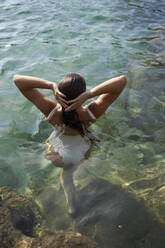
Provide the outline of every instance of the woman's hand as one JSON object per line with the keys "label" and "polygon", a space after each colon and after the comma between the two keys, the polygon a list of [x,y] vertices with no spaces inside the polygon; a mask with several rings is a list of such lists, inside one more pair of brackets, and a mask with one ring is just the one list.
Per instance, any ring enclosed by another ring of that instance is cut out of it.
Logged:
{"label": "woman's hand", "polygon": [[56,99],[64,108],[67,108],[68,107],[67,102],[65,99],[66,96],[61,92],[60,92],[56,83],[52,83],[50,88],[51,88]]}
{"label": "woman's hand", "polygon": [[66,108],[65,109],[66,112],[69,111],[79,108],[89,97],[89,92],[84,92],[76,98],[72,100],[67,101],[66,103],[70,105],[71,106],[69,106]]}

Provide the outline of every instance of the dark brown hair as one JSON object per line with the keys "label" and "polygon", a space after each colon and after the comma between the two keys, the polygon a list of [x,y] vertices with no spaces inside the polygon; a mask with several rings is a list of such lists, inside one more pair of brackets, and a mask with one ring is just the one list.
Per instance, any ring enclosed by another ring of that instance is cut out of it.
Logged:
{"label": "dark brown hair", "polygon": [[[68,73],[70,74],[66,74],[62,80],[60,82],[58,86],[59,90],[66,96],[65,100],[71,100],[77,97],[81,94],[86,91],[86,82],[84,78],[81,74],[75,73]],[[76,110],[65,112],[65,110],[62,106],[62,113],[63,123],[66,125],[71,127],[72,128],[77,129],[80,133],[80,134],[84,136],[84,135],[88,136],[91,140],[93,140],[92,135],[84,126],[79,119]]]}
{"label": "dark brown hair", "polygon": [[59,86],[58,87],[61,92],[66,95],[66,100],[71,100],[77,97],[82,93],[86,91],[86,82],[84,78],[81,74],[75,73],[69,73],[64,76],[64,77],[60,82]]}
{"label": "dark brown hair", "polygon": [[[82,93],[86,91],[86,83],[84,78],[80,74],[74,73],[69,73],[68,75],[67,73],[61,81],[58,87],[61,92],[66,96],[65,100],[71,100],[77,97]],[[78,118],[77,112],[74,110],[67,112],[65,112],[64,108],[62,108],[63,114],[63,120],[64,124],[76,129],[82,133],[82,129],[81,127],[82,125],[79,119]]]}

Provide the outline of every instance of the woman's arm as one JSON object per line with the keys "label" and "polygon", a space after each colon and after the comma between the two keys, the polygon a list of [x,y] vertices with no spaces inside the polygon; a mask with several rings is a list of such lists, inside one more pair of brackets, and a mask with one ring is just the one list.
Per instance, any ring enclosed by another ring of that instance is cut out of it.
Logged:
{"label": "woman's arm", "polygon": [[34,88],[48,89],[52,89],[52,85],[56,83],[54,83],[40,78],[35,77],[20,75],[14,75],[14,79],[13,77],[14,82],[18,88],[22,91],[25,91],[30,90]]}
{"label": "woman's arm", "polygon": [[44,89],[48,89],[52,90],[57,100],[61,103],[60,100],[66,107],[64,97],[65,97],[62,93],[58,91],[58,87],[57,87],[56,83],[52,82],[39,78],[28,76],[19,75],[15,75],[13,79],[15,84],[24,96],[30,101],[43,113],[44,113],[46,117],[55,106],[56,108],[56,102],[44,96],[37,88]]}
{"label": "woman's arm", "polygon": [[126,84],[126,78],[125,76],[121,76],[119,77],[113,78],[107,81],[106,81],[92,89],[88,92],[88,99],[97,96],[99,96],[95,101],[91,102],[89,106],[88,107],[92,112],[95,116],[97,118],[99,118],[107,109],[112,103],[116,100],[123,90]]}
{"label": "woman's arm", "polygon": [[108,94],[113,95],[111,94],[118,95],[119,95],[125,86],[126,82],[126,77],[124,76],[118,76],[120,77],[116,77],[111,79],[104,82],[92,89],[88,91],[88,98],[92,98],[96,96],[98,96],[104,94]]}
{"label": "woman's arm", "polygon": [[79,106],[80,106],[87,100],[96,96],[100,96],[97,99],[89,104],[88,108],[92,111],[96,118],[100,117],[106,110],[116,99],[121,93],[124,88],[126,84],[126,78],[125,76],[121,76],[119,77],[113,78],[104,82],[90,90],[86,92],[85,92],[75,99],[68,101],[73,104],[65,110],[68,111],[69,111],[78,107]]}

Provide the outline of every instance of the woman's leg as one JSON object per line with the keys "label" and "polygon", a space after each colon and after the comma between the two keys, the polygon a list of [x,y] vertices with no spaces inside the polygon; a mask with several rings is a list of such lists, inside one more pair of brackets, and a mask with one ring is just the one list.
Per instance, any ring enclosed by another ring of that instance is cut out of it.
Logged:
{"label": "woman's leg", "polygon": [[73,174],[75,170],[75,166],[72,166],[66,169],[64,168],[63,167],[60,178],[60,182],[64,190],[65,195],[67,204],[68,204],[70,214],[74,214],[76,210],[75,206],[76,198],[76,192],[75,187],[73,181]]}

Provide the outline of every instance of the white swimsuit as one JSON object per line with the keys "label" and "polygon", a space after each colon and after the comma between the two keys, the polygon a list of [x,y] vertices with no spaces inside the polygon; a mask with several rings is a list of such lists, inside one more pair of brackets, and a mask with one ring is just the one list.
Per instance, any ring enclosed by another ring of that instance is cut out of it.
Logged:
{"label": "white swimsuit", "polygon": [[[75,165],[79,164],[86,158],[87,154],[89,151],[91,146],[91,142],[89,138],[85,136],[81,136],[80,134],[76,135],[69,136],[64,134],[65,126],[65,125],[54,125],[54,130],[46,142],[47,148],[46,147],[46,152],[45,154],[47,159],[52,160],[55,165],[58,166],[63,167],[69,165]],[[45,119],[49,120],[52,118],[55,113],[57,109],[57,105],[49,114],[47,118]],[[86,108],[92,120],[95,121],[96,119],[92,112],[88,109],[88,105]]]}

